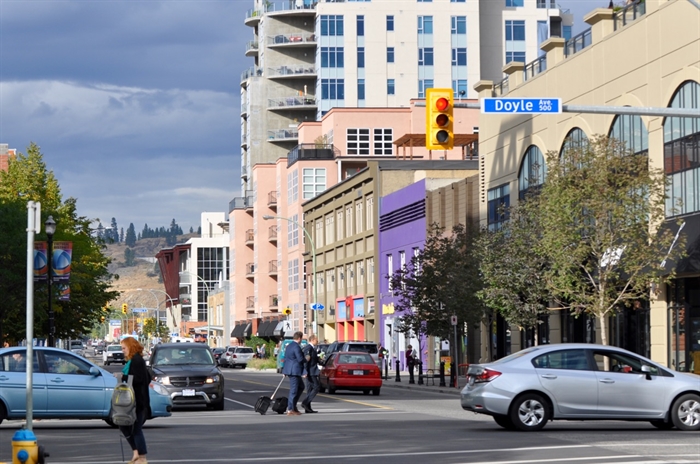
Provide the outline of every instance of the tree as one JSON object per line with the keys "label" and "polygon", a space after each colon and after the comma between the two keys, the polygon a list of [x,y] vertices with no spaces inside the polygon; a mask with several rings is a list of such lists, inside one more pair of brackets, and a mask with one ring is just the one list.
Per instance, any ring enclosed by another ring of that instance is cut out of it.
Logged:
{"label": "tree", "polygon": [[484,230],[477,242],[477,254],[481,257],[480,268],[485,287],[477,293],[487,306],[500,313],[509,324],[528,329],[535,328],[540,321],[540,317],[548,313],[549,292],[546,277],[548,266],[547,258],[538,252],[534,245],[540,240],[541,228],[538,220],[536,199],[531,197],[508,209],[509,220],[505,222],[500,230],[494,231]]}
{"label": "tree", "polygon": [[108,236],[112,243],[118,243],[119,241],[119,235],[117,222],[114,216],[111,220],[110,228],[108,231]]}
{"label": "tree", "polygon": [[399,297],[395,309],[402,314],[401,323],[405,328],[446,339],[452,337],[453,329],[449,317],[455,314],[460,322],[458,327],[460,334],[465,324],[475,324],[479,322],[485,307],[476,294],[482,287],[478,264],[478,256],[474,254],[475,240],[479,232],[475,226],[466,227],[462,225],[455,225],[450,234],[446,234],[437,224],[433,224],[422,250],[402,269],[397,270],[389,277],[392,292]]}
{"label": "tree", "polygon": [[[77,202],[74,198],[62,199],[59,186],[52,171],[47,169],[38,145],[31,143],[26,154],[18,153],[17,157],[9,160],[8,170],[0,173],[0,286],[0,337],[18,341],[24,338],[26,331],[26,245],[26,201],[41,201],[42,221],[52,214],[58,226],[54,235],[54,241],[70,241],[73,245],[70,281],[70,301],[58,300],[58,286],[54,284],[52,297],[57,338],[67,338],[76,333],[89,333],[91,328],[101,315],[103,306],[118,296],[118,292],[110,290],[112,279],[117,278],[108,272],[107,267],[110,261],[104,254],[100,239],[93,236],[90,226],[95,220],[77,215]],[[34,306],[35,333],[37,337],[46,336],[48,327],[47,307],[48,303],[47,285],[35,286]],[[36,235],[36,241],[46,240],[45,232]]]}
{"label": "tree", "polygon": [[125,238],[125,234],[123,226],[120,230],[119,238],[119,242],[124,242]]}
{"label": "tree", "polygon": [[134,266],[135,260],[135,253],[131,248],[127,247],[124,252],[125,264],[126,267],[129,267]]}
{"label": "tree", "polygon": [[127,230],[126,235],[124,242],[127,247],[134,247],[136,243],[136,236],[135,229],[133,223],[130,223],[130,224]]}
{"label": "tree", "polygon": [[669,228],[660,227],[665,219],[665,177],[660,170],[650,168],[646,153],[632,153],[619,142],[602,136],[597,136],[581,146],[567,150],[562,157],[553,152],[547,154],[548,176],[536,201],[542,239],[535,245],[549,263],[546,278],[550,292],[562,309],[571,309],[576,315],[585,312],[597,318],[600,325],[602,343],[608,344],[607,317],[622,308],[649,297],[651,285],[664,283],[673,278],[674,272],[663,269],[660,264],[666,258],[675,259],[681,256],[685,247],[683,236],[673,248],[674,235]]}
{"label": "tree", "polygon": [[143,335],[149,338],[154,337],[160,338],[163,342],[167,342],[170,337],[170,332],[167,326],[161,322],[159,322],[154,318],[148,318],[144,320],[142,331]]}

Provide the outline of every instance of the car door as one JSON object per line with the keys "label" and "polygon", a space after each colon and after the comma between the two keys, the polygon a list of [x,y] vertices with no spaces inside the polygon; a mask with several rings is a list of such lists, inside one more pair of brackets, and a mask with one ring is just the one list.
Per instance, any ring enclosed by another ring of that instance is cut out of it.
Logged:
{"label": "car door", "polygon": [[320,371],[319,380],[321,387],[327,388],[329,384],[329,378],[334,376],[337,367],[335,361],[338,354],[334,353],[327,358],[324,368]]}
{"label": "car door", "polygon": [[[8,413],[10,417],[25,417],[26,413],[27,386],[26,365],[26,348],[18,348],[5,352],[0,358],[0,397],[8,407]],[[46,388],[45,375],[41,370],[38,361],[38,353],[34,351],[32,399],[33,405],[32,409],[35,414],[46,412]]]}
{"label": "car door", "polygon": [[534,358],[532,362],[540,383],[554,401],[554,417],[581,417],[592,416],[596,414],[598,405],[598,387],[596,375],[590,363],[586,349],[563,349],[558,351],[551,351]]}
{"label": "car door", "polygon": [[[598,408],[600,415],[621,418],[662,418],[669,400],[665,378],[659,374],[658,368],[631,354],[608,349],[599,349],[593,351],[597,369],[596,373],[598,384],[599,397]],[[642,365],[648,365],[651,371],[649,375],[641,370]]]}
{"label": "car door", "polygon": [[106,417],[109,411],[109,404],[111,397],[111,391],[107,392],[105,379],[102,375],[94,376],[90,373],[91,364],[79,357],[67,352],[45,350],[44,357],[46,368],[47,400],[47,414],[53,417]]}

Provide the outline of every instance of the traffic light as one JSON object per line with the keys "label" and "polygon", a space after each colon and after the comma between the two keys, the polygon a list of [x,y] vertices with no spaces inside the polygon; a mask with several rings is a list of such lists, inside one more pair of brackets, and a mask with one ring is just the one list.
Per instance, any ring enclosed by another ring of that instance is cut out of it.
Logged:
{"label": "traffic light", "polygon": [[283,312],[286,315],[291,315],[292,311],[291,308],[287,307],[286,307]]}
{"label": "traffic light", "polygon": [[450,88],[431,88],[426,90],[426,148],[430,150],[440,149],[449,150],[453,149],[454,145],[453,120],[453,90]]}
{"label": "traffic light", "polygon": [[101,322],[105,322],[105,316],[101,316],[100,320]]}
{"label": "traffic light", "polygon": [[128,308],[128,304],[124,303],[122,305],[122,312],[123,314],[127,314]]}

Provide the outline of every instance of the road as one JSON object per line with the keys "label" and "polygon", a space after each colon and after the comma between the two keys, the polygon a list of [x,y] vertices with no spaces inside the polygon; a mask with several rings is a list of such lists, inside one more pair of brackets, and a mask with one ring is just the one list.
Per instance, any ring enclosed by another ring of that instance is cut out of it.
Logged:
{"label": "road", "polygon": [[[191,463],[202,462],[235,463],[295,462],[372,463],[487,463],[491,464],[560,463],[700,463],[700,441],[697,433],[657,430],[647,423],[609,422],[554,422],[538,433],[508,432],[497,426],[490,418],[466,412],[461,409],[457,395],[409,389],[389,381],[379,396],[366,396],[361,393],[347,392],[319,395],[313,405],[318,414],[289,417],[269,412],[263,417],[252,410],[259,395],[270,395],[280,378],[278,374],[225,369],[226,403],[224,412],[199,409],[176,410],[171,417],[152,420],[145,427],[150,463]],[[117,431],[101,421],[63,421],[45,420],[34,423],[34,431],[40,444],[50,453],[48,463],[122,463],[122,445],[125,457],[131,456],[128,446]],[[10,421],[0,425],[0,461],[11,461],[11,438],[22,422]],[[279,392],[285,396],[288,390],[285,382]],[[121,366],[110,366],[109,370],[116,371]]]}

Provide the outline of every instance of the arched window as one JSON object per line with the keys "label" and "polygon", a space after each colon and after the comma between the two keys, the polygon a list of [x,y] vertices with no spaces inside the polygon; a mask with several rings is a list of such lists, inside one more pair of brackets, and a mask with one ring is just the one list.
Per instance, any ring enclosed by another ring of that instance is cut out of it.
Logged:
{"label": "arched window", "polygon": [[[667,117],[664,122],[664,170],[670,181],[667,188],[666,217],[676,216],[700,211],[700,118],[678,117]],[[670,108],[700,109],[700,84],[692,81],[687,81],[679,87],[670,104]]]}
{"label": "arched window", "polygon": [[624,143],[626,148],[637,154],[648,154],[648,132],[640,116],[636,115],[617,115],[611,126],[608,136]]}
{"label": "arched window", "polygon": [[560,157],[562,157],[568,150],[573,149],[577,149],[583,146],[588,143],[588,139],[585,133],[579,128],[574,128],[569,131],[565,139],[560,150]]}
{"label": "arched window", "polygon": [[528,192],[534,190],[543,184],[547,174],[546,164],[542,153],[537,146],[531,145],[526,151],[521,165],[518,178],[519,182],[519,199],[524,199]]}

